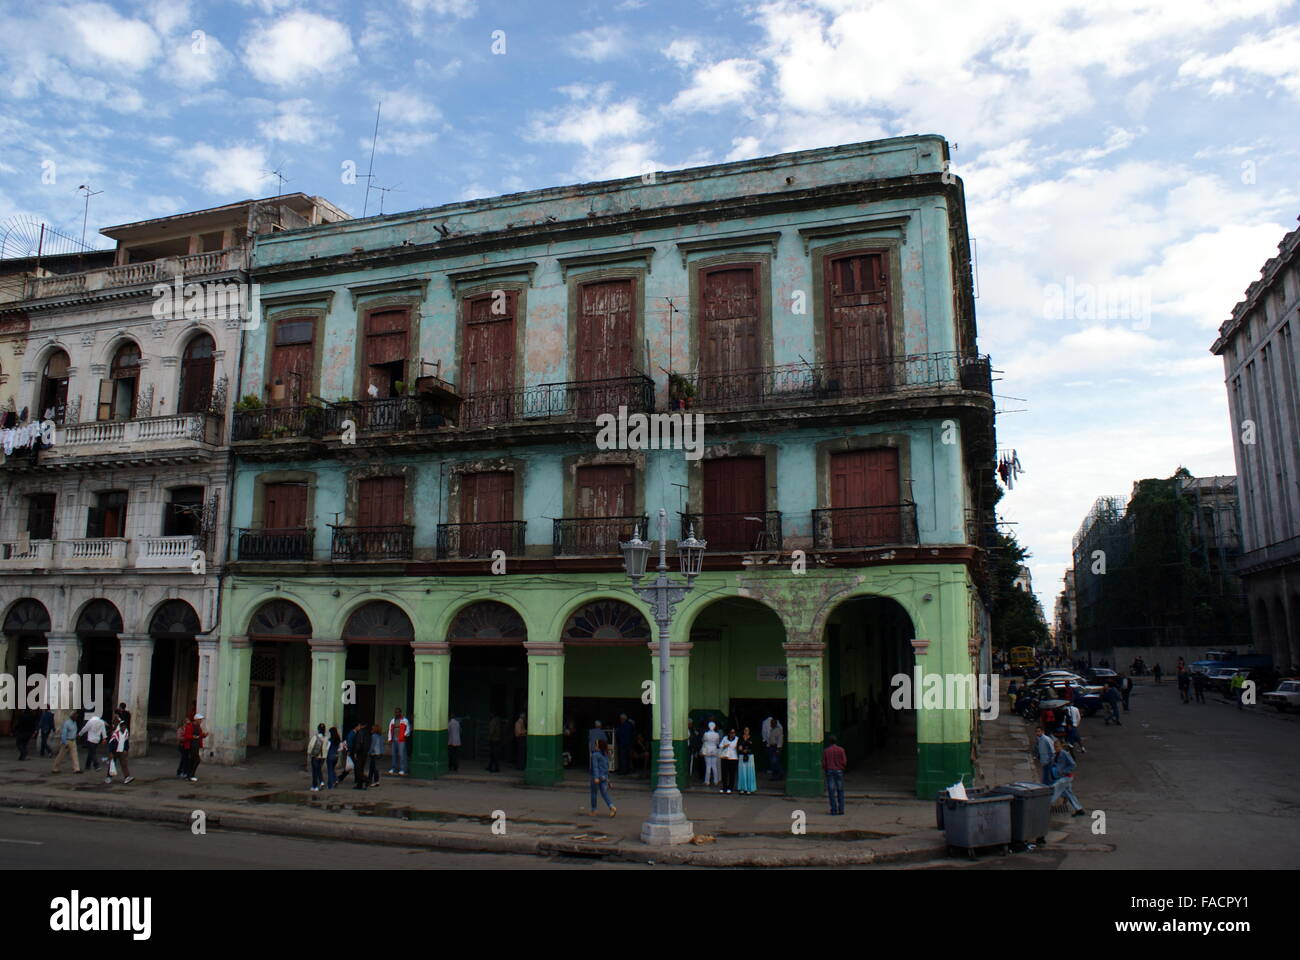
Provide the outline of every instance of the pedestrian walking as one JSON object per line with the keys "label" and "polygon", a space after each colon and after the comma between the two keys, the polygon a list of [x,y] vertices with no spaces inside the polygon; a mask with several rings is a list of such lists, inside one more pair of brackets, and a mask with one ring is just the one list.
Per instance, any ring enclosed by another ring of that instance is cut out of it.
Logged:
{"label": "pedestrian walking", "polygon": [[366,762],[369,750],[369,733],[367,725],[363,722],[358,722],[349,735],[348,742],[348,751],[353,767],[354,790],[365,790],[367,786]]}
{"label": "pedestrian walking", "polygon": [[737,751],[739,760],[737,786],[738,792],[745,795],[756,793],[756,779],[754,751],[755,747],[749,727],[745,727],[737,747]]}
{"label": "pedestrian walking", "polygon": [[828,745],[823,752],[822,760],[831,815],[844,815],[844,774],[846,766],[846,755],[842,747],[838,745],[836,736],[832,735],[828,737]]}
{"label": "pedestrian walking", "polygon": [[391,745],[392,757],[392,766],[387,773],[406,777],[408,768],[407,763],[407,744],[410,738],[410,724],[408,719],[404,717],[401,707],[395,708],[393,717],[388,726],[387,742]]}
{"label": "pedestrian walking", "polygon": [[1156,685],[1160,685],[1163,673],[1161,667],[1157,662],[1152,669],[1152,676]]}
{"label": "pedestrian walking", "polygon": [[1239,710],[1244,709],[1244,694],[1246,678],[1243,672],[1236,672],[1231,679],[1230,686],[1232,697],[1236,702]]}
{"label": "pedestrian walking", "polygon": [[710,784],[721,787],[721,773],[719,751],[719,745],[721,737],[716,728],[716,724],[710,720],[707,725],[706,732],[702,735],[701,755],[704,759],[705,771],[704,784],[707,788]]}
{"label": "pedestrian walking", "polygon": [[1072,703],[1065,708],[1066,736],[1067,746],[1076,747],[1085,754],[1087,750],[1082,741],[1080,730],[1082,715],[1077,705]]}
{"label": "pedestrian walking", "polygon": [[489,759],[488,772],[499,772],[502,752],[503,732],[504,723],[500,716],[493,712],[489,721],[488,731]]}
{"label": "pedestrian walking", "polygon": [[1076,817],[1086,815],[1086,811],[1073,792],[1073,771],[1077,764],[1067,751],[1062,749],[1062,745],[1058,741],[1055,745],[1055,754],[1051,767],[1053,778],[1051,785],[1053,789],[1052,804],[1063,797],[1073,810]]}
{"label": "pedestrian walking", "polygon": [[105,779],[105,784],[112,783],[115,768],[122,773],[124,785],[132,782],[135,778],[130,775],[128,758],[129,740],[129,713],[122,707],[115,715],[115,727],[108,741],[109,757],[110,761],[109,774]]}
{"label": "pedestrian walking", "polygon": [[1036,729],[1036,739],[1035,748],[1037,761],[1040,766],[1040,776],[1042,784],[1049,785],[1053,782],[1050,768],[1053,761],[1055,748],[1053,739],[1047,735],[1043,726],[1039,725]]}
{"label": "pedestrian walking", "polygon": [[1103,696],[1108,708],[1108,714],[1105,721],[1107,725],[1112,724],[1121,725],[1120,712],[1122,701],[1122,695],[1116,685],[1112,683],[1106,689]]}
{"label": "pedestrian walking", "polygon": [[337,767],[342,746],[341,736],[337,728],[330,726],[328,733],[328,743],[326,759],[327,789],[334,789],[338,781]]}
{"label": "pedestrian walking", "polygon": [[609,817],[615,817],[618,808],[613,804],[609,789],[609,763],[606,751],[606,740],[600,739],[594,744],[590,758],[590,797],[591,815],[596,816],[598,809],[598,802],[597,797],[598,791],[609,810]]}
{"label": "pedestrian walking", "polygon": [[379,767],[383,756],[385,740],[379,724],[375,723],[370,729],[369,750],[369,778],[370,786],[377,788],[380,784],[380,776]]}
{"label": "pedestrian walking", "polygon": [[450,772],[457,772],[459,768],[459,754],[461,746],[461,723],[455,716],[449,717],[447,730],[448,738],[448,763]]}
{"label": "pedestrian walking", "polygon": [[1122,695],[1123,705],[1123,710],[1127,712],[1131,708],[1129,703],[1132,689],[1132,678],[1126,674],[1119,681]]}
{"label": "pedestrian walking", "polygon": [[191,710],[186,720],[177,730],[176,738],[178,753],[178,766],[176,776],[181,779],[188,779],[189,732],[193,721],[194,714]]}
{"label": "pedestrian walking", "polygon": [[202,749],[207,735],[203,728],[204,715],[197,712],[189,725],[189,749],[187,759],[187,770],[190,782],[197,782],[197,771],[202,759]]}
{"label": "pedestrian walking", "polygon": [[52,773],[58,773],[64,756],[70,756],[74,773],[80,773],[82,769],[79,758],[77,747],[78,728],[81,715],[77,712],[72,712],[64,720],[59,730],[60,744],[52,765]]}
{"label": "pedestrian walking", "polygon": [[48,738],[54,730],[55,721],[53,712],[47,707],[40,711],[37,727],[39,738],[39,757],[53,756],[53,751],[48,744]]}
{"label": "pedestrian walking", "polygon": [[91,716],[85,723],[78,734],[86,739],[87,750],[84,768],[99,770],[100,766],[97,756],[99,744],[108,737],[108,728],[103,719],[96,714]]}
{"label": "pedestrian walking", "polygon": [[1190,704],[1190,697],[1189,693],[1191,685],[1190,677],[1186,672],[1180,671],[1177,676],[1177,684],[1181,699],[1184,704]]}
{"label": "pedestrian walking", "polygon": [[520,712],[514,726],[516,766],[518,770],[524,770],[526,766],[526,754],[527,734],[526,715]]}
{"label": "pedestrian walking", "polygon": [[27,760],[30,742],[34,737],[38,721],[37,714],[33,711],[25,708],[18,711],[14,719],[13,732],[18,753],[18,760],[23,761]]}
{"label": "pedestrian walking", "polygon": [[738,739],[734,728],[729,730],[727,736],[721,740],[719,747],[722,771],[722,788],[719,792],[727,794],[731,794],[736,787],[739,757],[738,750]]}
{"label": "pedestrian walking", "polygon": [[771,721],[765,741],[767,752],[768,776],[770,780],[783,780],[785,775],[781,759],[781,753],[784,743],[784,731],[779,719],[774,716]]}
{"label": "pedestrian walking", "polygon": [[318,792],[324,784],[324,762],[329,743],[325,723],[320,723],[307,744],[307,755],[311,771],[312,781],[311,792]]}

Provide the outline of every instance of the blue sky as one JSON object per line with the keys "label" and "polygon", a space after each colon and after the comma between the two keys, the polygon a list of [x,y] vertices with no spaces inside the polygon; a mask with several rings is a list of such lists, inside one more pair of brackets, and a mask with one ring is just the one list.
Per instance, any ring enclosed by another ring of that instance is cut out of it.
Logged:
{"label": "blue sky", "polygon": [[25,214],[80,235],[84,182],[103,192],[91,201],[90,229],[277,192],[272,168],[287,176],[286,190],[321,195],[358,216],[366,182],[344,183],[345,164],[367,171],[376,101],[385,104],[374,170],[387,212],[501,193],[896,135],[938,132],[955,144],[955,170],[966,183],[971,232],[978,242],[981,346],[1000,371],[1000,446],[1017,448],[1027,473],[1003,501],[1002,513],[1034,555],[1035,586],[1050,611],[1074,532],[1093,499],[1185,465],[1196,474],[1234,473],[1221,362],[1206,352],[1215,332],[1300,212],[1300,12],[1291,0],[1087,2],[704,2],[496,3],[471,0],[144,2],[19,4],[0,5],[0,221]]}

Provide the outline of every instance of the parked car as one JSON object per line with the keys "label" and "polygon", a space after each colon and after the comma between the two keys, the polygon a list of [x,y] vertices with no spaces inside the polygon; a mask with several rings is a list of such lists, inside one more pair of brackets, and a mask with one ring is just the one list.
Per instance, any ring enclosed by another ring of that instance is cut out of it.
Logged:
{"label": "parked car", "polygon": [[1241,673],[1249,680],[1251,671],[1249,668],[1233,667],[1216,667],[1206,671],[1207,682],[1211,689],[1219,692],[1226,693],[1230,692],[1231,682],[1234,676]]}
{"label": "parked car", "polygon": [[1282,678],[1277,689],[1263,694],[1261,699],[1264,704],[1273,705],[1280,713],[1290,709],[1300,710],[1300,678]]}
{"label": "parked car", "polygon": [[1112,680],[1117,679],[1119,675],[1115,670],[1108,668],[1090,668],[1087,673],[1088,679],[1097,684],[1104,684]]}

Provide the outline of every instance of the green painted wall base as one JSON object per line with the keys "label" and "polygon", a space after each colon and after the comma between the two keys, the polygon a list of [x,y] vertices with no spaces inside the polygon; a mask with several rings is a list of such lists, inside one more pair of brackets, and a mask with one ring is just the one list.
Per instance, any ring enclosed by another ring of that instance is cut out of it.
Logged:
{"label": "green painted wall base", "polygon": [[970,742],[965,741],[952,743],[917,743],[917,797],[921,799],[933,799],[937,791],[952,785],[960,778],[964,778],[964,783],[968,786],[973,784],[973,769]]}
{"label": "green painted wall base", "polygon": [[[674,740],[673,745],[677,785],[679,789],[686,789],[690,784],[688,761],[688,748],[686,740]],[[657,739],[651,746],[650,769],[650,788],[652,792],[658,785],[658,759],[659,743]]]}
{"label": "green painted wall base", "polygon": [[427,731],[415,730],[408,746],[411,752],[409,767],[412,776],[425,779],[432,779],[446,775],[448,771],[447,750],[447,731]]}
{"label": "green painted wall base", "polygon": [[787,742],[785,751],[787,767],[786,790],[787,795],[799,797],[813,797],[822,795],[825,791],[824,778],[821,765],[822,746],[817,743],[805,743]]}
{"label": "green painted wall base", "polygon": [[550,786],[562,782],[563,774],[561,755],[563,751],[563,737],[559,735],[527,735],[525,779],[526,784]]}

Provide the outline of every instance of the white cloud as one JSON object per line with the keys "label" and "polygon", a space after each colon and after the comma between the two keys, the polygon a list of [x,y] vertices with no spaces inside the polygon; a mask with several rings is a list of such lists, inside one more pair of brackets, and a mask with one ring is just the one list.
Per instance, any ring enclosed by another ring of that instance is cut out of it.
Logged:
{"label": "white cloud", "polygon": [[691,86],[677,95],[671,103],[670,109],[687,112],[716,110],[727,105],[745,102],[756,89],[764,67],[756,61],[736,58],[725,60],[697,70],[693,76]]}
{"label": "white cloud", "polygon": [[622,28],[609,26],[601,26],[580,32],[570,37],[566,45],[569,54],[578,58],[595,62],[602,62],[610,60],[622,54],[626,48],[626,38]]}
{"label": "white cloud", "polygon": [[272,23],[258,25],[244,43],[243,61],[255,78],[263,82],[280,86],[289,86],[329,78],[356,65],[350,33],[343,23],[312,13],[299,10],[287,14]]}
{"label": "white cloud", "polygon": [[1194,54],[1181,65],[1179,72],[1180,77],[1211,81],[1210,93],[1226,96],[1235,92],[1233,77],[1247,79],[1272,81],[1286,90],[1294,97],[1300,100],[1300,23],[1276,29],[1266,36],[1249,35],[1226,53],[1211,56],[1203,53]]}
{"label": "white cloud", "polygon": [[166,78],[187,87],[194,87],[214,83],[233,62],[233,58],[216,36],[206,33],[197,38],[187,35],[171,43],[167,61]]}
{"label": "white cloud", "polygon": [[192,179],[196,178],[205,189],[214,194],[229,196],[233,194],[243,197],[262,196],[266,191],[270,166],[264,149],[260,146],[244,143],[231,144],[221,147],[202,142],[177,153],[183,162],[183,172]]}
{"label": "white cloud", "polygon": [[64,25],[70,30],[68,52],[73,60],[84,65],[102,66],[135,74],[147,67],[159,56],[160,44],[158,36],[148,24],[140,20],[124,18],[108,5],[97,3],[84,3],[63,8],[60,12]]}
{"label": "white cloud", "polygon": [[686,38],[680,38],[674,40],[660,52],[666,57],[672,60],[680,66],[685,67],[693,65],[699,55],[700,43],[694,39]]}
{"label": "white cloud", "polygon": [[[612,139],[637,137],[647,131],[651,124],[642,113],[635,97],[612,103],[589,91],[574,87],[569,95],[576,102],[568,106],[535,114],[529,123],[529,137],[534,140],[583,145],[589,148],[600,142]],[[598,102],[588,102],[594,97]]]}
{"label": "white cloud", "polygon": [[305,97],[281,102],[273,105],[274,116],[258,121],[259,132],[267,140],[287,143],[308,144],[320,142],[339,133],[338,126],[319,104]]}

